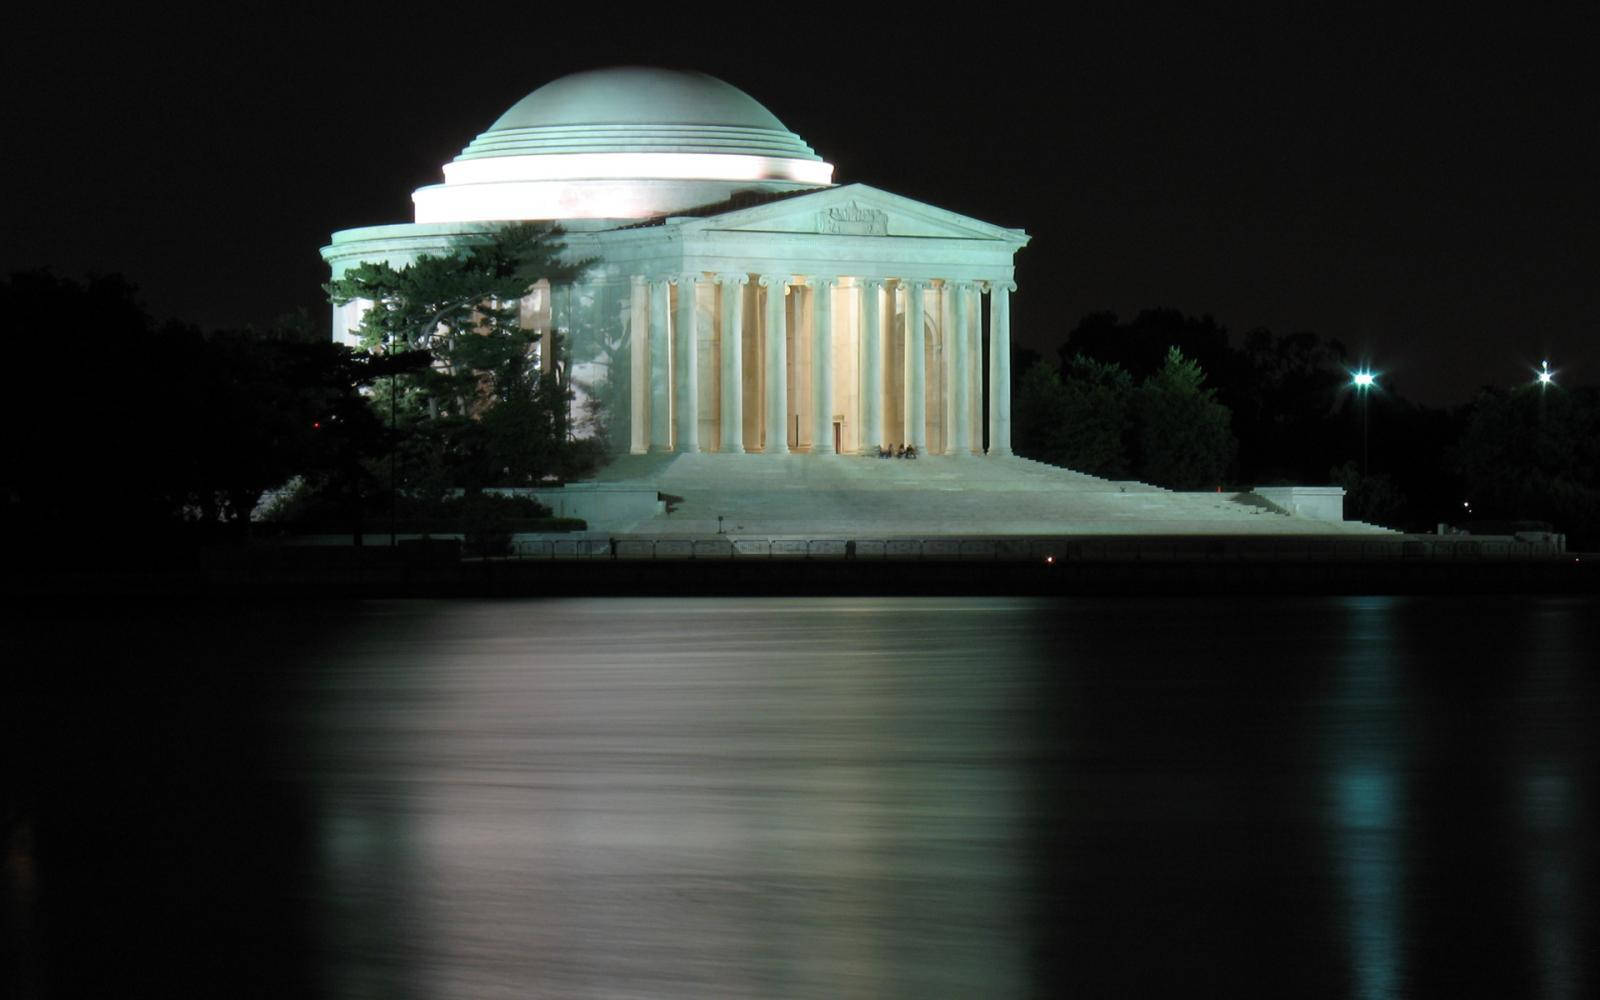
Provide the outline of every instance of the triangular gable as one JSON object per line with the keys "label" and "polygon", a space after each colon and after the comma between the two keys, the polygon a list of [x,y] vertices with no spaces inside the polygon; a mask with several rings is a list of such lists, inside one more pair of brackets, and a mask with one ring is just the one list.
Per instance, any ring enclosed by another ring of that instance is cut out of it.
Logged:
{"label": "triangular gable", "polygon": [[686,230],[823,234],[828,235],[912,237],[1002,241],[1018,246],[1026,244],[1029,237],[1022,231],[994,225],[861,184],[850,184],[785,198],[764,204],[678,223]]}

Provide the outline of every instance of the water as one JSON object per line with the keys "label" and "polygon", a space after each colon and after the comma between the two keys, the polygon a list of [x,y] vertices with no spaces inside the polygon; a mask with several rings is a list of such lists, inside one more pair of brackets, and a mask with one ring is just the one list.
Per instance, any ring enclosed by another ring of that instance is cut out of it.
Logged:
{"label": "water", "polygon": [[772,599],[368,602],[333,606],[38,608],[19,618],[4,650],[24,679],[6,714],[14,798],[5,885],[15,992],[370,997],[1234,995],[1251,984],[1284,996],[1585,996],[1596,989],[1596,690],[1600,606],[1590,598],[1328,598],[1274,600]]}

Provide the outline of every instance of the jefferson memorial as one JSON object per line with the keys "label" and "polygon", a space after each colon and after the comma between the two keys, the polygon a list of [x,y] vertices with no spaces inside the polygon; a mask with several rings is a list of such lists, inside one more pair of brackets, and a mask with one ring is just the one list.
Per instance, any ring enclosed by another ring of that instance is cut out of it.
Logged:
{"label": "jefferson memorial", "polygon": [[[860,184],[835,184],[833,167],[756,100],[729,84],[701,73],[649,68],[614,68],[577,73],[548,83],[515,104],[443,168],[443,182],[414,191],[415,222],[338,231],[321,251],[335,278],[364,260],[402,265],[425,253],[440,254],[506,221],[551,221],[563,226],[570,259],[596,258],[600,263],[574,287],[537,285],[522,302],[523,327],[543,331],[541,365],[553,362],[552,333],[561,335],[574,382],[583,393],[604,396],[611,443],[618,452],[875,454],[880,446],[913,445],[924,455],[1010,455],[1010,298],[1014,257],[1029,235]],[[333,336],[352,343],[366,303],[358,301],[333,309]]]}
{"label": "jefferson memorial", "polygon": [[[647,68],[613,68],[573,74],[544,85],[514,105],[443,168],[443,182],[414,191],[415,222],[337,231],[321,252],[336,278],[365,260],[403,266],[423,254],[447,254],[511,221],[555,222],[564,228],[568,259],[599,261],[574,285],[535,284],[520,302],[520,321],[534,336],[540,367],[563,363],[580,398],[574,405],[578,434],[602,434],[613,459],[591,482],[553,490],[545,502],[612,538],[647,538],[651,553],[667,545],[776,552],[781,545],[854,544],[856,553],[893,551],[907,536],[1119,534],[1273,534],[1377,531],[1341,518],[1342,489],[1292,486],[1248,495],[1176,493],[1138,482],[1114,482],[1017,457],[1011,451],[1011,308],[1015,257],[1029,235],[860,184],[835,184],[833,167],[758,102],[730,84],[699,73]],[[369,303],[358,300],[333,309],[333,335],[351,343]],[[862,461],[846,457],[914,445],[922,461]]]}

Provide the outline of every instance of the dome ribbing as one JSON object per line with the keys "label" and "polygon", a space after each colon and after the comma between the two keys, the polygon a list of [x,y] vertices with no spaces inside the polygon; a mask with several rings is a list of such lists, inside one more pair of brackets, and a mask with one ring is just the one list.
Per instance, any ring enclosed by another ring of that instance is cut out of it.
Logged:
{"label": "dome ribbing", "polygon": [[492,157],[561,154],[655,153],[728,154],[818,161],[821,157],[758,102],[734,86],[703,73],[640,67],[622,67],[575,73],[538,88],[509,109],[457,157],[458,161]]}

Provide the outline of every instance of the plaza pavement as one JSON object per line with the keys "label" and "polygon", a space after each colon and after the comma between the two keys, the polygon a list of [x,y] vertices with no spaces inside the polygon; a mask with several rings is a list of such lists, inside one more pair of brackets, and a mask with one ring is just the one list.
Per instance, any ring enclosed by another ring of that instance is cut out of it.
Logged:
{"label": "plaza pavement", "polygon": [[841,456],[693,453],[622,456],[596,475],[599,482],[648,484],[669,497],[668,512],[612,529],[618,535],[707,536],[719,533],[755,536],[843,537],[1131,535],[1285,535],[1394,536],[1389,530],[1357,522],[1332,522],[1282,514],[1252,494],[1172,492],[1143,483],[1107,480],[1020,458],[930,456],[912,460]]}

